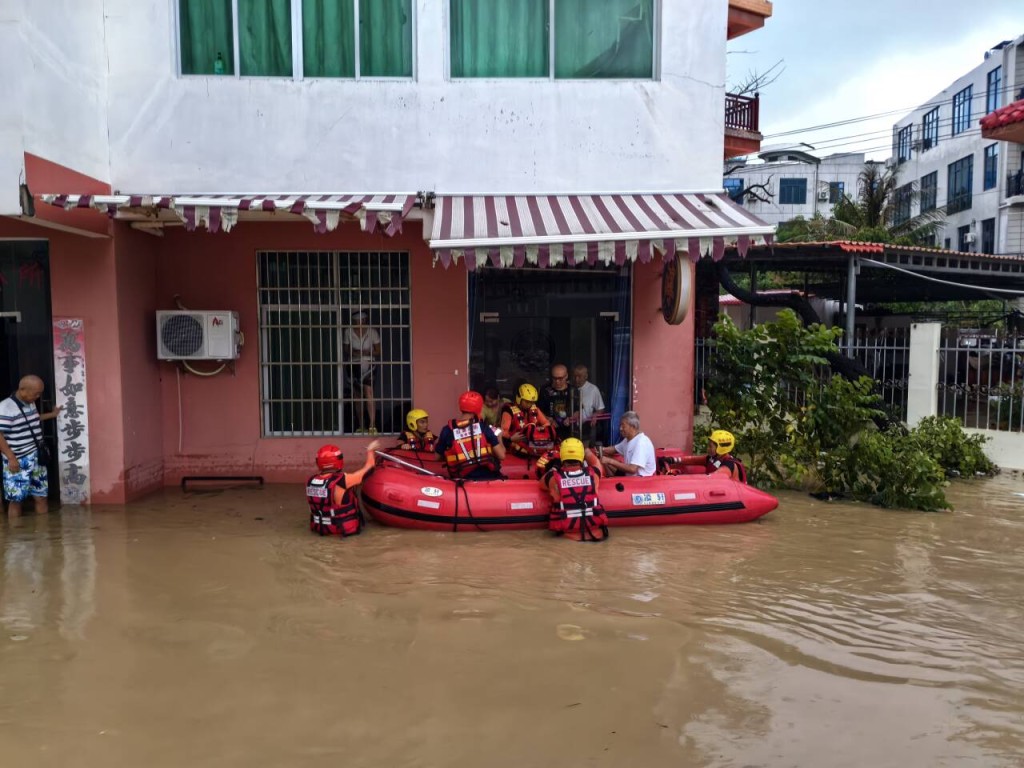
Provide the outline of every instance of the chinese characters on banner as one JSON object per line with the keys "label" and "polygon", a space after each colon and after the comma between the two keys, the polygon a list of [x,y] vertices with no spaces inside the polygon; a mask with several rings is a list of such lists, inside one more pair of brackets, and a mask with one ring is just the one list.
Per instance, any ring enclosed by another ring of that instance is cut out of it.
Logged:
{"label": "chinese characters on banner", "polygon": [[53,327],[56,403],[63,408],[57,425],[61,502],[65,504],[88,504],[90,491],[88,425],[84,344],[84,321],[77,318],[54,318]]}

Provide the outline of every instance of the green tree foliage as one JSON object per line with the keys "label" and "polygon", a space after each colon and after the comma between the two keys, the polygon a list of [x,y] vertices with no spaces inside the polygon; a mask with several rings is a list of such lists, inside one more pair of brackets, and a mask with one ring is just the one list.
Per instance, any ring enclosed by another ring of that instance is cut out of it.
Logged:
{"label": "green tree foliage", "polygon": [[[826,354],[834,351],[842,331],[816,324],[805,328],[792,310],[783,310],[777,320],[742,332],[725,315],[716,325],[717,354],[707,390],[712,427],[732,430],[752,482],[767,487],[800,488],[815,492],[848,496],[885,506],[933,510],[948,508],[943,488],[948,474],[970,476],[995,470],[982,451],[983,437],[966,435],[955,420],[927,418],[915,431],[895,427],[882,431],[875,426],[883,404],[874,391],[874,382],[865,376],[855,382],[827,375]],[[698,445],[706,439],[706,426],[694,435]]]}

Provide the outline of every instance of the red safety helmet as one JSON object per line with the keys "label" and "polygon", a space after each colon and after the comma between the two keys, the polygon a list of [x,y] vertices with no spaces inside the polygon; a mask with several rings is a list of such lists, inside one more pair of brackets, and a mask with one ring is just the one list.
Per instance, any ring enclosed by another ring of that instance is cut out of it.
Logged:
{"label": "red safety helmet", "polygon": [[332,470],[339,471],[343,469],[344,463],[343,453],[338,445],[329,444],[321,447],[317,452],[316,461],[317,465],[320,470]]}
{"label": "red safety helmet", "polygon": [[482,395],[474,391],[466,391],[459,397],[458,406],[461,412],[470,413],[480,418],[484,405],[484,400]]}

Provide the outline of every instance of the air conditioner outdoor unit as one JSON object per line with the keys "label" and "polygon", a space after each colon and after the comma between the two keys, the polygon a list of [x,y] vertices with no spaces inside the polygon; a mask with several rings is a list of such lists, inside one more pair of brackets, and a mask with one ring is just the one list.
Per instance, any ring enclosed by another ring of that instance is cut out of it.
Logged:
{"label": "air conditioner outdoor unit", "polygon": [[977,240],[977,233],[970,232],[965,234],[964,239],[966,244],[974,244]]}
{"label": "air conditioner outdoor unit", "polygon": [[920,151],[922,147],[922,140],[918,139],[911,142],[911,149],[914,151]]}
{"label": "air conditioner outdoor unit", "polygon": [[822,202],[827,202],[829,197],[828,191],[819,191],[817,197],[818,200]]}
{"label": "air conditioner outdoor unit", "polygon": [[236,312],[224,311],[206,311],[173,310],[156,312],[156,322],[158,360],[233,360],[238,358],[239,342],[238,317]]}

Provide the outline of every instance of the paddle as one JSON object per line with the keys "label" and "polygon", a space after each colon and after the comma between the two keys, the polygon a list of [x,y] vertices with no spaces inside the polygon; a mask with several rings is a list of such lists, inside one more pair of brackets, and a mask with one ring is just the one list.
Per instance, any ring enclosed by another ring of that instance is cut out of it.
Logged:
{"label": "paddle", "polygon": [[389,460],[416,471],[425,474],[442,479],[448,479],[443,476],[394,456],[394,455],[379,451],[374,451],[374,453],[382,458]]}

